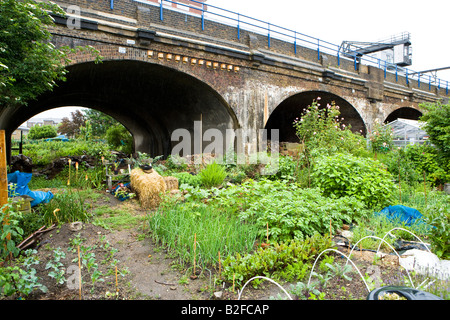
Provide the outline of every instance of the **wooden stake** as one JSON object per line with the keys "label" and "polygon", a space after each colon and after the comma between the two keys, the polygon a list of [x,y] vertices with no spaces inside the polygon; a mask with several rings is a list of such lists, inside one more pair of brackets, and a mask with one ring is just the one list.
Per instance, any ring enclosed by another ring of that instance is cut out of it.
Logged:
{"label": "wooden stake", "polygon": [[220,251],[218,252],[219,266],[219,278],[221,275],[221,260]]}
{"label": "wooden stake", "polygon": [[[7,151],[6,147],[5,130],[0,130],[0,207],[4,206],[4,211],[6,211],[6,206],[5,206],[8,202],[8,191],[7,170],[7,163],[6,159],[7,157],[6,153]],[[2,222],[2,223],[9,226],[9,220],[7,215]],[[6,236],[6,240],[11,240],[11,235],[9,232]]]}
{"label": "wooden stake", "polygon": [[402,203],[401,190],[401,185],[400,170],[400,160],[399,158],[398,164],[398,168],[399,172],[398,176],[399,184],[399,189],[400,203]]}
{"label": "wooden stake", "polygon": [[196,275],[196,232],[194,235],[194,275]]}
{"label": "wooden stake", "polygon": [[116,290],[117,294],[119,292],[118,285],[118,279],[117,266],[115,266],[115,271],[116,285]]}
{"label": "wooden stake", "polygon": [[76,181],[78,181],[78,162],[75,163],[76,173]]}
{"label": "wooden stake", "polygon": [[80,288],[82,288],[81,284],[82,286],[81,270],[81,266],[80,251],[79,245],[77,246],[78,252],[78,257],[79,273],[79,299],[82,300],[82,289]]}
{"label": "wooden stake", "polygon": [[424,170],[423,174],[424,178],[424,187],[425,201],[425,205],[427,204],[427,200],[426,185],[426,174]]}
{"label": "wooden stake", "polygon": [[234,294],[235,291],[235,274],[233,274],[233,283],[232,290]]}
{"label": "wooden stake", "polygon": [[332,220],[330,217],[330,241],[332,238]]}
{"label": "wooden stake", "polygon": [[68,160],[69,166],[69,176],[67,185],[70,186],[70,180],[71,166],[71,159]]}

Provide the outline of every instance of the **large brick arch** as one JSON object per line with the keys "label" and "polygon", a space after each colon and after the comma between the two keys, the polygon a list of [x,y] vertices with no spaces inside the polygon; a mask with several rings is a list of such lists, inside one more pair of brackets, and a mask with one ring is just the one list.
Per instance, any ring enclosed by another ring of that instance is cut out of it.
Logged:
{"label": "large brick arch", "polygon": [[266,125],[266,129],[280,129],[280,141],[287,142],[298,142],[298,138],[295,134],[295,130],[293,126],[294,120],[301,117],[303,110],[313,103],[314,100],[318,101],[320,108],[324,108],[329,104],[334,103],[339,106],[341,114],[342,122],[347,125],[351,125],[352,131],[357,132],[361,132],[364,136],[367,130],[364,121],[355,107],[354,107],[347,101],[341,97],[329,92],[316,90],[312,90],[294,94],[284,100],[274,109],[269,118]]}
{"label": "large brick arch", "polygon": [[169,155],[172,149],[171,134],[176,129],[186,129],[193,134],[194,122],[202,119],[203,125],[203,131],[213,128],[223,131],[227,129],[235,129],[239,126],[233,112],[221,96],[209,85],[188,74],[166,66],[145,61],[129,60],[119,60],[105,60],[99,64],[91,62],[76,63],[67,67],[68,71],[67,81],[61,83],[52,91],[41,96],[35,101],[30,102],[28,106],[20,108],[9,116],[3,116],[3,125],[11,132],[29,118],[43,111],[58,107],[69,106],[79,106],[96,109],[112,116],[122,123],[133,134],[136,151],[146,152],[154,156],[159,155]]}

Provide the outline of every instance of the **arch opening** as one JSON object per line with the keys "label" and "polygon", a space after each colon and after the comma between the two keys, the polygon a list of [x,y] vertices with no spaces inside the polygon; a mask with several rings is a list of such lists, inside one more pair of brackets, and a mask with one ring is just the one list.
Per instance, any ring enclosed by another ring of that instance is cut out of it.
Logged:
{"label": "arch opening", "polygon": [[394,121],[398,119],[398,118],[414,120],[419,120],[419,119],[423,114],[419,110],[409,107],[404,107],[397,109],[388,115],[389,116],[385,119],[384,123],[389,123]]}
{"label": "arch opening", "polygon": [[233,113],[223,99],[215,90],[205,83],[185,73],[163,66],[146,62],[127,60],[114,60],[96,64],[92,62],[76,64],[68,67],[67,81],[61,83],[51,92],[45,93],[35,101],[31,101],[28,106],[10,110],[4,110],[0,118],[0,125],[10,134],[26,120],[43,111],[64,106],[80,106],[97,110],[109,115],[118,121],[130,131],[134,138],[135,151],[145,152],[154,157],[161,155],[166,156],[170,155],[173,145],[177,143],[171,141],[171,133],[177,129],[187,129],[193,136],[194,130],[194,121],[202,120],[203,133],[209,129],[218,129],[223,132],[227,129],[237,129],[237,121]]}
{"label": "arch opening", "polygon": [[299,142],[293,124],[295,119],[301,117],[304,109],[311,105],[320,96],[320,108],[326,108],[326,105],[333,102],[340,107],[340,117],[345,119],[341,122],[348,126],[350,125],[353,132],[359,132],[365,136],[366,134],[366,127],[363,120],[355,108],[348,102],[344,99],[332,93],[321,91],[308,91],[306,92],[298,93],[286,99],[280,104],[276,108],[269,117],[265,127],[267,129],[279,129],[279,135],[280,142]]}

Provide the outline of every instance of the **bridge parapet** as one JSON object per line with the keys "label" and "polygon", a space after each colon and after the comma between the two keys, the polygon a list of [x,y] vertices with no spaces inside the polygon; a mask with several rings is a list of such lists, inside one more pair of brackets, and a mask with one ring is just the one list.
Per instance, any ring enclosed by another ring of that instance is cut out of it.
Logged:
{"label": "bridge parapet", "polygon": [[65,1],[56,1],[64,8],[75,5],[81,7],[82,27],[112,31],[112,27],[122,29],[124,35],[135,32],[135,37],[142,40],[140,44],[149,43],[144,40],[152,40],[166,36],[178,37],[180,44],[185,38],[228,47],[237,50],[242,50],[252,53],[246,58],[253,59],[258,63],[275,64],[273,55],[286,55],[302,61],[307,61],[328,68],[337,74],[342,71],[355,73],[357,77],[367,78],[369,67],[381,69],[383,76],[376,79],[380,83],[385,83],[391,87],[402,87],[416,95],[427,94],[431,93],[444,98],[449,96],[449,81],[438,79],[390,64],[385,61],[367,56],[359,58],[355,55],[352,60],[342,55],[340,46],[291,30],[214,6],[206,5],[202,1],[144,0],[124,0],[120,1],[106,0],[101,1],[85,0],[75,0]]}

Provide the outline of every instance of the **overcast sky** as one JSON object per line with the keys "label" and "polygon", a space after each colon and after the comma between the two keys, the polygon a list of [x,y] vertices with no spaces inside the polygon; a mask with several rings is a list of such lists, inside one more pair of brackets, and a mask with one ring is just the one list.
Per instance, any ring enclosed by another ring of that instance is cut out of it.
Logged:
{"label": "overcast sky", "polygon": [[[223,8],[265,21],[329,42],[339,45],[345,40],[374,42],[408,31],[411,35],[412,48],[413,52],[412,57],[413,65],[407,68],[416,71],[421,71],[444,67],[450,67],[450,42],[447,34],[450,29],[450,3],[446,0],[413,1],[409,0],[378,0],[374,1],[346,0],[318,0],[312,1],[286,0],[207,0],[207,4]],[[450,81],[450,70],[437,72],[439,78]]]}
{"label": "overcast sky", "polygon": [[[422,71],[435,68],[450,67],[450,42],[447,37],[450,29],[450,3],[446,0],[429,0],[425,1],[395,0],[362,1],[352,0],[311,0],[307,1],[295,0],[207,0],[207,4],[236,12],[308,35],[340,46],[343,40],[375,42],[408,31],[411,35],[412,59],[413,65],[407,68],[413,71]],[[46,112],[44,116],[62,117],[69,116],[74,109],[65,108],[58,112]],[[450,81],[450,69],[445,71],[438,71],[437,76],[442,79]]]}

